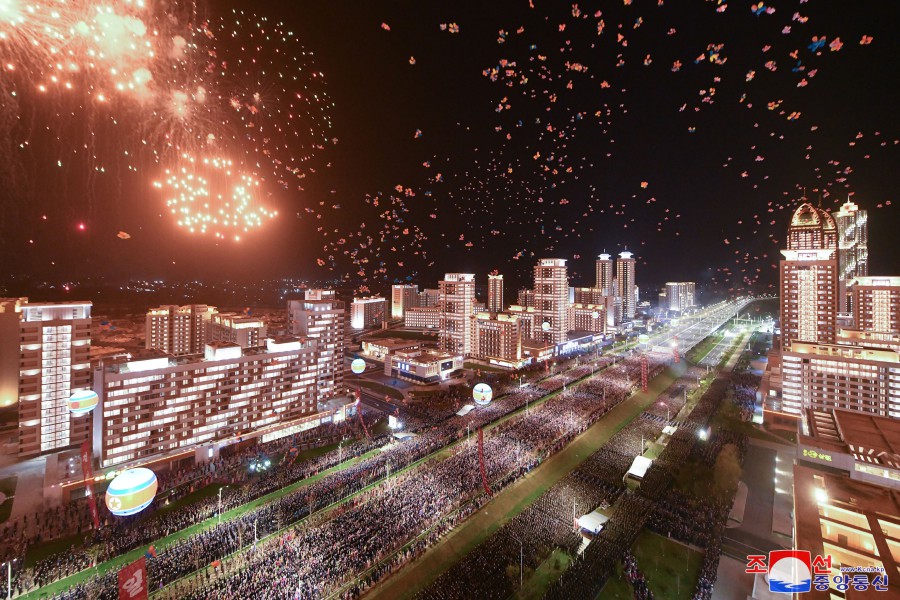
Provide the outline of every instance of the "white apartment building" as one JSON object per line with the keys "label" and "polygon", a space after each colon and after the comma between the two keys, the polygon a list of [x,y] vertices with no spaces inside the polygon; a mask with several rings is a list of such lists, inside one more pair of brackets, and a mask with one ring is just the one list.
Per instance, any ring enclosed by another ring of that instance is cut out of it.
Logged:
{"label": "white apartment building", "polygon": [[206,325],[207,330],[206,337],[207,342],[229,342],[234,343],[243,348],[253,348],[263,346],[267,335],[267,328],[261,318],[245,315],[240,315],[236,313],[218,313],[212,315]]}
{"label": "white apartment building", "polygon": [[667,309],[670,311],[682,312],[686,309],[695,306],[695,298],[696,286],[695,282],[666,282],[666,297]]}
{"label": "white apartment building", "polygon": [[4,369],[4,402],[14,401],[11,393],[14,376],[19,415],[18,454],[22,459],[76,445],[88,438],[90,429],[90,415],[73,417],[66,404],[75,391],[90,390],[91,302],[32,303],[26,298],[0,300],[0,315],[2,323],[0,345],[7,365],[16,367]]}
{"label": "white apartment building", "polygon": [[782,355],[782,411],[800,416],[805,409],[821,411],[837,409],[875,414],[900,419],[900,354],[893,350],[826,344],[820,344],[795,341]]}
{"label": "white apartment building", "polygon": [[441,320],[441,311],[439,307],[435,306],[421,307],[407,309],[404,314],[404,327],[411,329],[431,329],[436,330],[440,328]]}
{"label": "white apartment building", "polygon": [[453,273],[446,273],[444,280],[439,282],[440,297],[439,306],[440,311],[439,344],[442,350],[451,354],[467,355],[471,353],[472,345],[472,331],[471,318],[474,313],[475,297],[475,274]]}
{"label": "white apartment building", "polygon": [[839,312],[847,313],[852,310],[851,301],[847,288],[855,278],[868,276],[868,234],[867,211],[861,209],[854,203],[848,200],[833,216],[837,227],[838,237]]}
{"label": "white apartment building", "polygon": [[551,344],[558,344],[566,341],[569,329],[568,318],[568,302],[569,290],[566,263],[565,259],[546,259],[540,259],[534,270],[534,303],[535,325],[532,332],[533,339]]}
{"label": "white apartment building", "polygon": [[368,297],[354,298],[351,304],[351,327],[355,329],[363,329],[380,325],[385,319],[385,312],[386,302],[384,297]]}
{"label": "white apartment building", "polygon": [[417,285],[392,285],[391,294],[391,319],[402,319],[406,310],[413,308],[418,306],[418,299],[419,293]]}
{"label": "white apartment building", "polygon": [[292,335],[311,338],[318,340],[318,359],[319,397],[326,399],[345,393],[343,360],[345,340],[345,302],[337,300],[334,290],[311,289],[306,291],[305,300],[292,300],[288,302],[288,314]]}
{"label": "white apartment building", "polygon": [[517,366],[522,358],[522,333],[518,315],[509,313],[480,312],[473,316],[474,322],[473,349],[472,354],[475,358],[504,366]]}
{"label": "white apartment building", "polygon": [[166,305],[151,309],[147,312],[145,322],[146,333],[145,348],[154,349],[173,356],[177,356],[202,353],[206,340],[206,324],[217,311],[215,307],[194,304],[182,306],[172,305]]}
{"label": "white apartment building", "polygon": [[616,295],[622,300],[622,320],[632,321],[636,315],[637,299],[635,281],[635,268],[636,262],[632,253],[626,250],[620,253],[615,265],[616,269]]}
{"label": "white apartment building", "polygon": [[794,212],[788,232],[788,248],[781,251],[784,258],[780,262],[780,294],[781,298],[780,317],[783,348],[789,348],[792,341],[832,344],[836,341],[836,320],[838,309],[837,235],[834,221],[826,210],[816,208],[805,202]]}
{"label": "white apartment building", "polygon": [[504,308],[504,280],[502,274],[488,274],[488,301],[486,307],[486,311],[493,313],[503,312]]}
{"label": "white apartment building", "polygon": [[94,390],[100,398],[100,405],[94,412],[94,452],[103,467],[195,454],[204,458],[217,456],[220,446],[266,434],[268,439],[277,439],[278,433],[294,426],[316,413],[319,400],[317,340],[279,339],[269,339],[265,349],[247,350],[229,342],[214,342],[206,345],[204,358],[177,359],[165,357],[108,364],[94,371]]}

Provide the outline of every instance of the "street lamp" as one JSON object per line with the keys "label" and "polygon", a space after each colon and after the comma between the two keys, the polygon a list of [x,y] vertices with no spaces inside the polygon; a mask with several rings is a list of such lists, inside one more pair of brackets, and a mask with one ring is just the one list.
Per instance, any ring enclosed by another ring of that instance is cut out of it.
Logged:
{"label": "street lamp", "polygon": [[227,486],[224,486],[218,489],[218,501],[217,520],[217,524],[221,523],[221,517],[222,509],[221,505],[222,499],[222,491]]}
{"label": "street lamp", "polygon": [[512,536],[520,545],[520,589],[522,588],[523,582],[523,545],[521,540],[515,536]]}
{"label": "street lamp", "polygon": [[[7,567],[8,581],[8,587],[7,600],[10,600],[12,597],[12,592],[11,573],[12,563],[16,562],[17,559],[12,559],[6,563]],[[520,585],[521,587],[521,582]]]}

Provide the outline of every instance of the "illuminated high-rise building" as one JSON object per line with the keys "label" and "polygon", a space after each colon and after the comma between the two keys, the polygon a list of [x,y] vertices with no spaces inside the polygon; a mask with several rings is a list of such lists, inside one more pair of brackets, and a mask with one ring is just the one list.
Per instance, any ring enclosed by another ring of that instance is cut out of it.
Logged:
{"label": "illuminated high-rise building", "polygon": [[666,282],[666,301],[668,310],[681,312],[695,305],[695,290],[696,286],[694,282]]}
{"label": "illuminated high-rise building", "polygon": [[788,232],[787,249],[781,251],[784,257],[780,262],[780,281],[781,303],[780,314],[782,346],[786,351],[793,341],[824,344],[833,344],[836,339],[836,320],[838,309],[838,285],[837,230],[834,220],[829,213],[808,203],[804,203],[794,212]]}
{"label": "illuminated high-rise building", "polygon": [[897,336],[900,332],[900,277],[870,276],[866,277],[857,277],[849,283],[849,292],[853,309],[854,324],[857,330],[868,333],[870,338],[885,342],[895,342]]}
{"label": "illuminated high-rise building", "polygon": [[306,291],[305,300],[292,300],[288,302],[289,321],[292,334],[317,339],[318,385],[319,399],[327,399],[344,393],[344,370],[343,366],[345,335],[345,302],[337,300],[334,290],[311,289]]}
{"label": "illuminated high-rise building", "polygon": [[632,253],[626,250],[620,253],[616,263],[616,295],[622,299],[622,320],[630,320],[634,319],[636,312],[636,306],[637,302],[635,284],[635,268],[636,262]]}
{"label": "illuminated high-rise building", "polygon": [[122,359],[110,361],[95,370],[93,386],[102,402],[96,409],[98,426],[94,428],[94,452],[103,467],[153,460],[180,459],[193,455],[200,463],[218,457],[220,448],[256,437],[263,443],[303,431],[319,424],[318,404],[329,398],[318,393],[324,389],[318,385],[319,352],[317,346],[323,339],[271,338],[265,340],[263,348],[245,350],[233,342],[214,341],[207,344],[203,355],[179,358],[161,357],[126,361]]}
{"label": "illuminated high-rise building", "polygon": [[502,274],[488,274],[488,300],[486,308],[488,312],[497,313],[504,311],[504,280]]}
{"label": "illuminated high-rise building", "polygon": [[354,298],[351,304],[351,327],[355,329],[363,329],[379,325],[384,321],[384,317],[386,302],[384,297],[370,297]]}
{"label": "illuminated high-rise building", "polygon": [[610,254],[601,253],[596,261],[596,283],[595,287],[599,288],[601,296],[609,296],[614,295],[613,281],[614,277],[613,270],[613,262]]}
{"label": "illuminated high-rise building", "polygon": [[475,301],[475,274],[451,273],[446,273],[444,280],[439,282],[440,298],[438,306],[440,313],[439,342],[441,350],[451,354],[469,355],[472,351],[473,318]]}
{"label": "illuminated high-rise building", "polygon": [[4,303],[6,307],[18,313],[18,331],[19,353],[18,359],[19,457],[28,457],[72,446],[88,439],[92,419],[91,415],[73,416],[68,407],[68,400],[75,392],[90,390],[91,302],[55,303],[29,303],[26,297]]}
{"label": "illuminated high-rise building", "polygon": [[566,341],[569,329],[568,318],[569,291],[566,259],[540,259],[534,270],[534,326],[532,334],[534,339],[550,344],[558,344]]}
{"label": "illuminated high-rise building", "polygon": [[177,356],[203,353],[206,340],[207,324],[213,315],[218,312],[215,307],[194,304],[185,306],[165,305],[147,311],[145,323],[146,333],[145,348],[154,349],[173,356]]}
{"label": "illuminated high-rise building", "polygon": [[402,284],[404,285],[392,285],[391,296],[391,319],[402,319],[406,310],[410,308],[416,308],[419,304],[419,293],[417,285]]}
{"label": "illuminated high-rise building", "polygon": [[210,319],[206,324],[206,342],[228,342],[236,344],[243,348],[257,348],[265,345],[267,329],[261,318],[248,315],[240,315],[236,313],[218,313],[212,315]]}
{"label": "illuminated high-rise building", "polygon": [[868,234],[867,211],[861,209],[854,203],[848,200],[833,216],[837,227],[838,235],[839,302],[839,311],[846,313],[852,311],[851,299],[847,288],[854,278],[868,276]]}
{"label": "illuminated high-rise building", "polygon": [[518,315],[509,313],[478,312],[474,318],[473,346],[472,355],[476,358],[505,366],[517,366],[522,358],[522,333]]}

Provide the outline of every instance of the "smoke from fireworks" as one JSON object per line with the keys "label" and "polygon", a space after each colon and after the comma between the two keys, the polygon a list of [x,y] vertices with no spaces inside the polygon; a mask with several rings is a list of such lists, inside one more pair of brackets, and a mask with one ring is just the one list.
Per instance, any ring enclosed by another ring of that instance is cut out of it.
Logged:
{"label": "smoke from fireworks", "polygon": [[[5,127],[17,135],[20,149],[32,142],[34,124],[50,114],[45,129],[54,131],[59,154],[82,151],[92,172],[148,172],[151,180],[190,176],[201,165],[218,169],[227,163],[227,176],[253,189],[252,197],[237,201],[232,192],[213,193],[202,202],[177,200],[177,223],[195,231],[213,231],[223,238],[230,227],[242,232],[260,225],[275,213],[246,208],[279,191],[298,189],[309,171],[309,160],[328,143],[331,107],[322,73],[313,68],[312,55],[304,49],[296,34],[262,18],[236,11],[228,18],[205,19],[193,2],[165,4],[133,0],[94,2],[83,0],[0,0],[0,91],[6,100],[0,106]],[[89,123],[86,132],[70,125],[74,118]],[[32,110],[27,120],[9,113]]]}

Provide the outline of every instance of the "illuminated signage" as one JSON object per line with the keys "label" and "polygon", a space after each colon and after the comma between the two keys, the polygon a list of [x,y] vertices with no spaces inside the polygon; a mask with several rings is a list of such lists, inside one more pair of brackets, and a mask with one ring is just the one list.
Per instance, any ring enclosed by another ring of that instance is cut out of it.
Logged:
{"label": "illuminated signage", "polygon": [[832,456],[823,452],[809,449],[803,449],[802,454],[804,457],[821,460],[827,462],[832,462]]}

